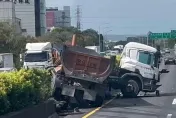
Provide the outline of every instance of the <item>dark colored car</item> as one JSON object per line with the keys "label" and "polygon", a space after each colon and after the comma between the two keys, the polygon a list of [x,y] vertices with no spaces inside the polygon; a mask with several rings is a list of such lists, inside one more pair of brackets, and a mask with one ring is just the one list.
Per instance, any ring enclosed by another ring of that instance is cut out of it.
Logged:
{"label": "dark colored car", "polygon": [[165,49],[165,53],[170,53],[170,50],[169,49]]}
{"label": "dark colored car", "polygon": [[164,60],[165,65],[170,64],[176,64],[176,58],[171,56],[167,56],[169,57],[165,57]]}

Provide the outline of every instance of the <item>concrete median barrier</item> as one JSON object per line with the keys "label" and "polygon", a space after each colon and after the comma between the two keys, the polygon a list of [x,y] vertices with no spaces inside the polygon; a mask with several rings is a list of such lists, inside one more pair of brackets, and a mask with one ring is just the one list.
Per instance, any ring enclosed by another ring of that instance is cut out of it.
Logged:
{"label": "concrete median barrier", "polygon": [[20,111],[7,114],[8,115],[0,116],[0,118],[59,118],[59,117],[56,112],[56,108],[55,101],[51,100],[49,100],[45,102],[38,105],[32,107],[26,108]]}

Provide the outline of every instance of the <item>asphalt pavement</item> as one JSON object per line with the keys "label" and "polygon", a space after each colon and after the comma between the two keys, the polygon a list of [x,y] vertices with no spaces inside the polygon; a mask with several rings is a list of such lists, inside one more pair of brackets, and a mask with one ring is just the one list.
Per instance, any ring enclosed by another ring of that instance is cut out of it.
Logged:
{"label": "asphalt pavement", "polygon": [[98,108],[84,109],[80,109],[81,112],[76,114],[73,113],[69,115],[65,116],[61,116],[61,117],[68,118],[114,118],[176,118],[176,65],[168,65],[164,66],[162,63],[161,68],[165,68],[169,70],[170,72],[166,74],[162,74],[161,77],[161,82],[159,82],[163,85],[159,88],[160,92],[160,97],[156,97],[155,93],[146,94],[148,95],[132,99],[125,99],[123,98],[119,99],[114,99],[107,103],[102,107]]}

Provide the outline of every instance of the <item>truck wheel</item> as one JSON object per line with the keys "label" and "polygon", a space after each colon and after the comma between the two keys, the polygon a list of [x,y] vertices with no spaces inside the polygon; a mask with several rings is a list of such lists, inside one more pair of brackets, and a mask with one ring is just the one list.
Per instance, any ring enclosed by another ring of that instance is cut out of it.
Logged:
{"label": "truck wheel", "polygon": [[160,82],[160,72],[158,78],[157,82]]}
{"label": "truck wheel", "polygon": [[83,99],[83,97],[84,91],[78,90],[77,89],[74,96],[77,102],[79,107],[86,108],[89,106],[89,105],[86,100]]}
{"label": "truck wheel", "polygon": [[104,100],[102,96],[98,95],[97,95],[93,106],[95,107],[99,107],[103,104]]}
{"label": "truck wheel", "polygon": [[103,104],[104,100],[102,96],[98,95],[97,94],[95,101],[90,101],[91,108],[92,107],[99,107]]}
{"label": "truck wheel", "polygon": [[156,90],[156,96],[160,96],[160,91],[158,90]]}
{"label": "truck wheel", "polygon": [[129,98],[133,97],[131,98],[137,97],[138,94],[140,90],[138,82],[137,82],[134,80],[128,80],[125,85],[121,90],[121,91],[123,95],[123,97],[131,97]]}
{"label": "truck wheel", "polygon": [[61,90],[62,92],[61,88],[55,88],[52,94],[52,95],[54,98],[54,99],[58,101],[61,100]]}

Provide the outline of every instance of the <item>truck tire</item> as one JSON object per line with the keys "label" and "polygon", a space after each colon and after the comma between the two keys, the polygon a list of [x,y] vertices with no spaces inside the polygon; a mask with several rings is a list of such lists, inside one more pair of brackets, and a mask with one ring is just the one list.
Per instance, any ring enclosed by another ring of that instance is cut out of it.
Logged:
{"label": "truck tire", "polygon": [[[136,80],[130,79],[129,79],[125,82],[125,86],[123,87],[122,87],[121,91],[123,95],[123,97],[133,98],[138,96],[137,95],[139,94],[140,89],[139,84]],[[132,90],[129,90],[129,87],[131,89],[132,87]]]}
{"label": "truck tire", "polygon": [[93,107],[98,107],[102,106],[103,102],[104,102],[104,98],[102,96],[98,95],[97,94],[95,101],[91,101],[89,102],[92,108]]}
{"label": "truck tire", "polygon": [[98,95],[97,95],[93,106],[95,107],[99,107],[103,104],[104,100],[104,98],[102,96]]}
{"label": "truck tire", "polygon": [[167,65],[167,62],[166,62],[163,64]]}
{"label": "truck tire", "polygon": [[55,100],[60,101],[61,99],[61,90],[62,92],[61,88],[56,88],[58,87],[54,88],[54,90],[52,94],[52,96],[53,96]]}
{"label": "truck tire", "polygon": [[84,91],[78,90],[76,90],[75,95],[76,96],[74,96],[77,102],[79,107],[83,108],[87,108],[89,105],[87,101],[83,99],[83,97]]}
{"label": "truck tire", "polygon": [[160,82],[160,74],[161,76],[160,72],[158,78],[157,82]]}

